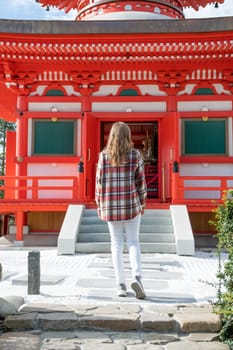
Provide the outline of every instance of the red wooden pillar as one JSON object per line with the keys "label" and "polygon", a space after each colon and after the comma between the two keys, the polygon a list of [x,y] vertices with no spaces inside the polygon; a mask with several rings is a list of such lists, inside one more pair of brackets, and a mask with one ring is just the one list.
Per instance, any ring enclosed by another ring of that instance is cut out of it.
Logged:
{"label": "red wooden pillar", "polygon": [[175,145],[174,160],[172,166],[172,203],[177,200],[180,199],[179,185],[180,177],[180,166],[179,162],[180,158],[180,138],[179,119],[179,113],[175,113],[175,131],[174,129],[175,137]]}
{"label": "red wooden pillar", "polygon": [[[27,165],[25,159],[27,157],[28,135],[28,126],[27,119],[24,115],[24,112],[28,110],[28,101],[27,96],[18,96],[17,103],[17,109],[18,113],[17,120],[16,146],[16,176],[23,177],[27,176]],[[25,220],[27,215],[22,211],[16,211],[16,241],[23,241],[23,228],[24,224],[26,224]],[[25,187],[26,183],[26,179],[24,177],[21,181],[20,177],[17,181],[18,188],[17,195],[17,199],[22,199],[26,198],[26,192]],[[23,187],[22,191],[19,187]]]}
{"label": "red wooden pillar", "polygon": [[179,170],[180,148],[180,139],[179,118],[179,114],[177,111],[178,107],[177,106],[177,102],[176,95],[172,94],[168,97],[167,106],[167,110],[172,113],[172,137],[173,139],[170,146],[170,163],[172,171],[171,172],[171,178],[170,182],[171,188],[171,201],[172,203],[178,199],[179,197]]}
{"label": "red wooden pillar", "polygon": [[83,95],[82,106],[82,112],[83,116],[82,125],[82,150],[83,168],[84,170],[82,175],[83,181],[82,179],[83,185],[83,196],[84,200],[93,200],[94,198],[95,169],[96,157],[97,151],[96,147],[97,139],[97,125],[95,117],[93,117],[92,113],[88,113],[92,108],[91,101],[90,92],[89,90],[84,92],[87,93]]}
{"label": "red wooden pillar", "polygon": [[162,119],[161,117],[159,134],[160,136],[159,146],[160,152],[160,163],[162,167],[161,191],[162,195],[162,201],[171,200],[172,202],[172,174],[171,169],[174,161],[179,162],[179,128],[178,130],[179,116],[177,112],[171,112],[166,114]]}
{"label": "red wooden pillar", "polygon": [[19,176],[26,176],[27,168],[25,160],[26,155],[27,157],[28,129],[27,120],[24,115],[24,112],[28,110],[28,103],[27,96],[18,96],[17,105],[18,116],[17,117],[17,124],[16,145],[16,175]]}
{"label": "red wooden pillar", "polygon": [[176,202],[179,198],[179,173],[174,173],[173,171],[172,176],[172,191],[171,189],[172,195],[172,203],[176,203]]}
{"label": "red wooden pillar", "polygon": [[16,216],[16,242],[23,242],[23,234],[24,218],[24,212],[22,211],[17,211]]}
{"label": "red wooden pillar", "polygon": [[84,189],[85,185],[84,176],[84,164],[81,157],[79,164],[78,165],[77,173],[78,185],[78,200],[82,202],[84,199]]}

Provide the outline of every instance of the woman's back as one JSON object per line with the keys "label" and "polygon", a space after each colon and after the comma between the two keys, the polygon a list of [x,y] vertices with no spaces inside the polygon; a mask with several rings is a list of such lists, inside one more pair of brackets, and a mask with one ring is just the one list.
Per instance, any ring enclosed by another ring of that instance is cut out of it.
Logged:
{"label": "woman's back", "polygon": [[144,204],[146,197],[146,187],[143,162],[142,156],[138,150],[131,148],[127,153],[125,160],[118,165],[112,165],[109,153],[105,150],[101,152],[99,159],[96,177],[96,198],[99,209],[99,215],[103,220],[110,221],[128,220],[140,214],[142,203]]}

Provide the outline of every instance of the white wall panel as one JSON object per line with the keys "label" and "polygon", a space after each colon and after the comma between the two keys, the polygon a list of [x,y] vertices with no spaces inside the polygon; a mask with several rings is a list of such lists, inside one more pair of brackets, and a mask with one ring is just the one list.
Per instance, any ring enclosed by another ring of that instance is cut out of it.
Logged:
{"label": "white wall panel", "polygon": [[[43,164],[28,164],[28,176],[54,176],[54,179],[39,180],[39,186],[43,187],[44,186],[62,186],[60,190],[54,189],[56,190],[41,189],[38,191],[38,195],[39,199],[50,198],[62,198],[67,199],[72,198],[72,189],[66,189],[65,187],[73,187],[73,181],[68,179],[55,179],[58,176],[76,176],[77,170],[77,164],[62,164],[53,162],[55,163]],[[32,191],[28,189],[27,194],[27,198],[32,198]],[[32,181],[28,179],[28,185],[32,185]]]}
{"label": "white wall panel", "polygon": [[195,164],[180,164],[180,175],[183,176],[233,176],[233,164],[224,164],[218,163],[220,164],[206,163],[199,163]]}
{"label": "white wall panel", "polygon": [[29,105],[29,112],[50,112],[52,107],[56,107],[57,108],[59,112],[80,112],[81,110],[81,103],[71,103],[65,102],[67,103],[61,102],[50,102],[44,103],[30,102]]}
{"label": "white wall panel", "polygon": [[131,109],[132,112],[161,112],[165,112],[166,110],[166,102],[137,102],[129,101],[127,102],[117,102],[119,103],[107,102],[93,103],[92,107],[92,111],[95,112],[126,112],[126,111]]}
{"label": "white wall panel", "polygon": [[206,109],[207,107],[209,111],[222,111],[220,110],[227,111],[232,111],[232,102],[230,101],[219,101],[215,100],[217,101],[186,101],[178,102],[178,111],[182,112],[187,111],[202,111],[204,107]]}

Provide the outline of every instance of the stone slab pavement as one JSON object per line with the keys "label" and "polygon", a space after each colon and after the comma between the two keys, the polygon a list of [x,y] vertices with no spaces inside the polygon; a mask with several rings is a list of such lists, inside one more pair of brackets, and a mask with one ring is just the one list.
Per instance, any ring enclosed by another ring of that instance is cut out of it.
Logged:
{"label": "stone slab pavement", "polygon": [[10,295],[4,305],[11,312],[5,313],[0,341],[0,350],[87,350],[91,349],[112,350],[223,350],[230,348],[226,345],[219,342],[218,337],[221,326],[221,318],[213,312],[210,301],[216,299],[216,288],[212,287],[216,280],[218,260],[212,251],[197,251],[194,257],[181,257],[176,255],[156,254],[142,254],[142,260],[143,280],[147,296],[145,300],[137,300],[130,288],[131,275],[128,255],[124,256],[128,293],[127,298],[120,298],[116,296],[114,273],[110,254],[80,254],[73,256],[57,256],[56,250],[41,250],[41,280],[40,293],[36,295],[27,295],[27,258],[29,250],[20,249],[13,252],[4,250],[0,251],[0,260],[3,266],[3,279],[0,283],[0,308],[4,300],[4,295]]}
{"label": "stone slab pavement", "polygon": [[[66,304],[78,301],[82,303],[115,303],[120,300],[116,295],[114,272],[110,254],[78,254],[70,256],[58,256],[56,249],[40,249],[40,293],[36,295],[28,295],[27,287],[28,279],[27,271],[28,255],[33,249],[24,249],[14,250],[0,250],[0,261],[3,267],[3,276],[0,287],[0,297],[6,295],[22,295],[27,302],[59,303]],[[213,251],[197,251],[194,257],[179,256],[172,254],[142,254],[142,268],[143,282],[147,297],[142,303],[205,303],[216,299],[217,291],[215,286],[218,266],[218,260]],[[125,258],[125,271],[128,290],[127,298],[121,298],[120,302],[137,302],[130,286],[132,280],[129,261],[126,253]]]}
{"label": "stone slab pavement", "polygon": [[120,303],[116,304],[94,305],[75,304],[69,306],[49,304],[34,304],[22,304],[17,313],[6,316],[4,322],[5,332],[0,335],[0,350],[87,350],[92,349],[111,350],[147,350],[230,350],[227,345],[219,342],[218,336],[221,325],[221,318],[212,311],[211,305],[194,306],[190,305],[154,305],[126,304]]}

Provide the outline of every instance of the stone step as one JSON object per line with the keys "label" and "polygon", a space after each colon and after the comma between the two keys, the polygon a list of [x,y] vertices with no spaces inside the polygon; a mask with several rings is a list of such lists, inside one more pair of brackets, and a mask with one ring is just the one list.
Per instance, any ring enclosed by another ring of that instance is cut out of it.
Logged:
{"label": "stone step", "polygon": [[[83,243],[77,242],[75,245],[75,253],[110,253],[111,249],[110,242],[93,242]],[[176,247],[175,243],[154,243],[150,242],[148,243],[141,243],[140,245],[142,254],[143,253],[160,253],[175,254],[176,252]],[[127,248],[125,244],[125,247],[124,252],[127,252]]]}
{"label": "stone step", "polygon": [[140,232],[143,233],[160,233],[169,234],[169,233],[173,234],[173,229],[172,225],[164,225],[150,224],[146,225],[142,224],[140,227]]}
{"label": "stone step", "polygon": [[170,217],[166,217],[146,216],[145,217],[143,216],[141,220],[141,224],[143,225],[144,224],[151,224],[155,225],[153,224],[162,225],[172,225],[172,220],[170,215]]}
{"label": "stone step", "polygon": [[[141,220],[141,224],[144,225],[144,224],[159,225],[172,225],[172,222],[171,217],[167,217],[145,216],[145,217],[143,216]],[[88,225],[93,225],[95,224],[102,225],[106,224],[102,221],[96,216],[83,216],[81,219],[81,224],[83,225],[87,224]]]}
{"label": "stone step", "polygon": [[[170,210],[168,209],[145,209],[143,217],[147,216],[166,217],[170,217]],[[85,216],[96,216],[97,218],[97,210],[95,209],[84,209],[83,214]]]}
{"label": "stone step", "polygon": [[[175,239],[173,234],[165,233],[140,233],[140,241],[146,243],[150,243],[150,242],[154,243],[158,243],[163,242],[171,243],[175,242]],[[110,236],[108,232],[104,232],[100,233],[79,233],[78,243],[83,243],[90,242],[88,243],[95,242],[110,242]]]}
{"label": "stone step", "polygon": [[[176,253],[176,248],[171,215],[170,210],[157,210],[147,209],[142,217],[140,229],[140,233],[141,251],[144,253]],[[96,209],[84,209],[80,222],[79,229],[78,240],[75,246],[75,253],[108,253],[111,251],[110,246],[110,240],[109,231],[107,223],[98,218]]]}
{"label": "stone step", "polygon": [[104,224],[97,224],[93,225],[85,224],[80,224],[79,229],[79,234],[84,233],[104,233],[102,232],[108,233],[108,226],[105,222]]}
{"label": "stone step", "polygon": [[[173,229],[171,225],[141,225],[140,230],[141,233],[173,233]],[[87,224],[85,225],[81,224],[79,227],[79,233],[98,233],[109,232],[107,224],[101,224],[91,225]]]}

